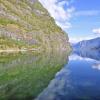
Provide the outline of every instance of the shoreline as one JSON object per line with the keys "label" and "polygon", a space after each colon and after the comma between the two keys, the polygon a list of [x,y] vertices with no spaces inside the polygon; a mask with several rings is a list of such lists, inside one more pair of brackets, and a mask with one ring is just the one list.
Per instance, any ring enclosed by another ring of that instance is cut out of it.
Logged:
{"label": "shoreline", "polygon": [[37,51],[37,49],[6,49],[4,50],[0,50],[0,53],[10,53],[17,52],[15,53],[19,52],[23,52],[32,51]]}
{"label": "shoreline", "polygon": [[21,50],[9,49],[5,49],[7,50],[0,50],[0,53],[6,53],[19,52],[25,52],[29,50],[23,50],[25,49]]}

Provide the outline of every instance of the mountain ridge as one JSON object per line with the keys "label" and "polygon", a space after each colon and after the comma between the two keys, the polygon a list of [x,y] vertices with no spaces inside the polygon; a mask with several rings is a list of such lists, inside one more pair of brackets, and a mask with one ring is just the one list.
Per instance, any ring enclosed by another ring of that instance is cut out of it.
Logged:
{"label": "mountain ridge", "polygon": [[88,40],[84,40],[79,42],[75,44],[73,44],[74,51],[75,49],[86,50],[100,50],[100,37],[98,37],[93,39]]}
{"label": "mountain ridge", "polygon": [[38,50],[38,49],[42,51],[51,51],[52,49],[65,50],[70,51],[70,45],[68,41],[69,41],[67,34],[63,32],[61,28],[56,25],[54,19],[50,16],[48,12],[42,5],[38,0],[4,0],[0,0],[0,50],[11,49],[11,48],[20,49],[33,49],[33,48]]}

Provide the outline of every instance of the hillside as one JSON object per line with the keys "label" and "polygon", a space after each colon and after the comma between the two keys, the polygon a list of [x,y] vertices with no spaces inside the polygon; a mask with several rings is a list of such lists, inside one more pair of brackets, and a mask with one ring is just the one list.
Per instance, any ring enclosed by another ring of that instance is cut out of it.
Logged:
{"label": "hillside", "polygon": [[74,50],[100,50],[100,37],[96,38],[88,40],[81,41],[73,45]]}
{"label": "hillside", "polygon": [[57,49],[58,50],[65,50],[69,51],[70,47],[68,40],[68,36],[55,24],[55,22],[51,16],[50,18],[50,16],[46,9],[42,7],[42,5],[37,1],[39,0],[0,0],[0,50],[13,49],[30,49],[42,51],[47,50]]}

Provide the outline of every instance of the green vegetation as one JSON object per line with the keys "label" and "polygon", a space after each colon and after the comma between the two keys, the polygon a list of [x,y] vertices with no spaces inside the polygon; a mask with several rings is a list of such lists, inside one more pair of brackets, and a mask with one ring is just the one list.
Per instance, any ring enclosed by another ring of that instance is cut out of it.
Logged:
{"label": "green vegetation", "polygon": [[[42,5],[37,1],[39,0],[34,0],[34,2],[31,1],[33,0],[0,0],[0,51],[5,50],[13,49],[16,50],[24,49],[25,50],[36,50],[35,54],[30,53],[26,54],[24,54],[24,52],[14,54],[0,53],[0,100],[29,100],[33,98],[36,98],[39,93],[46,87],[50,81],[54,76],[56,72],[58,72],[66,61],[66,53],[70,51],[70,46],[68,41],[68,37],[66,35],[55,23],[53,19],[49,14],[46,9],[42,7]],[[64,54],[60,54],[62,50],[68,51]],[[58,51],[59,53],[55,54],[53,52],[57,52]],[[52,50],[52,53],[52,55],[47,53],[50,53]],[[36,52],[39,51],[39,53]],[[42,53],[45,52],[45,54]],[[42,55],[37,55],[40,54]]]}
{"label": "green vegetation", "polygon": [[27,45],[23,42],[19,42],[9,38],[1,37],[0,38],[0,47],[2,50],[12,48],[17,48],[26,47]]}
{"label": "green vegetation", "polygon": [[[31,0],[0,0],[0,7],[1,11],[0,18],[0,38],[5,37],[5,40],[1,42],[2,46],[0,46],[0,49],[1,51],[3,46],[3,49],[10,48],[14,48],[12,47],[19,48],[37,48],[41,48],[42,51],[46,50],[59,49],[63,48],[69,51],[70,46],[69,48],[68,38],[64,32],[55,24],[54,20],[50,16],[46,9],[42,7],[42,5],[37,1],[39,0],[34,0],[34,2],[31,2]],[[13,42],[6,43],[11,40]],[[9,37],[9,41],[8,39]]]}
{"label": "green vegetation", "polygon": [[8,24],[14,24],[14,21],[8,19],[2,18],[0,18],[0,24],[6,26]]}
{"label": "green vegetation", "polygon": [[55,74],[59,71],[66,62],[66,58],[67,54],[63,52],[63,54],[59,53],[60,54],[56,53],[48,54],[36,55],[31,53],[23,54],[8,54],[6,53],[0,54],[0,61],[3,61],[1,62],[0,63],[0,100],[31,100],[37,97],[43,90],[43,89],[47,87],[50,81],[54,78]]}

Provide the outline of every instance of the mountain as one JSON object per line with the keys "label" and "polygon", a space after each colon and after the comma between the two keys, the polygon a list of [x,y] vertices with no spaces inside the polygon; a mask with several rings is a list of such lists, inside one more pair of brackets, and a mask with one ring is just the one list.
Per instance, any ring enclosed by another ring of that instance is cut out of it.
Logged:
{"label": "mountain", "polygon": [[65,50],[69,51],[70,49],[70,45],[68,41],[68,37],[61,29],[61,28],[56,25],[54,20],[49,14],[47,10],[42,6],[38,0],[0,0],[0,50],[13,49],[17,50],[18,49],[30,49],[42,51],[50,51],[54,49],[57,50]]}
{"label": "mountain", "polygon": [[94,39],[81,41],[75,44],[73,44],[73,48],[74,52],[76,50],[100,50],[100,37]]}

